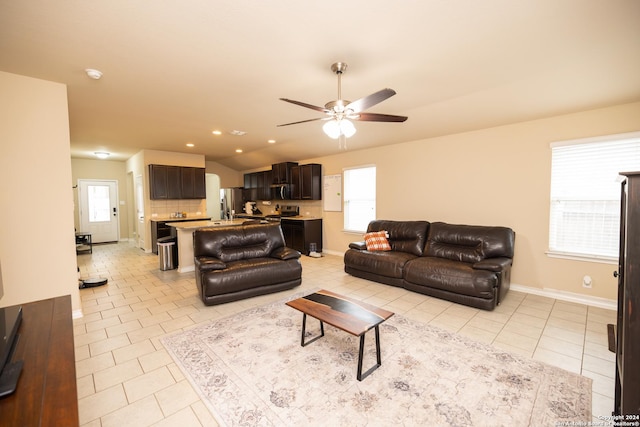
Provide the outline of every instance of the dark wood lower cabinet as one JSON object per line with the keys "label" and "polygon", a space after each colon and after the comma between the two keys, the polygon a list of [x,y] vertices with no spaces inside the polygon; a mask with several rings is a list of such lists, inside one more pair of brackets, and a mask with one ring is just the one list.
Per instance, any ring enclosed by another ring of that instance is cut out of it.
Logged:
{"label": "dark wood lower cabinet", "polygon": [[286,245],[306,255],[309,255],[309,247],[311,243],[316,243],[316,252],[322,252],[322,219],[309,219],[305,220],[295,219],[283,219],[281,221],[281,226],[285,240]]}
{"label": "dark wood lower cabinet", "polygon": [[79,426],[78,401],[75,364],[71,299],[69,295],[22,304],[22,322],[18,331],[19,336],[15,352],[12,360],[23,360],[23,366],[15,392],[0,399],[0,426]]}

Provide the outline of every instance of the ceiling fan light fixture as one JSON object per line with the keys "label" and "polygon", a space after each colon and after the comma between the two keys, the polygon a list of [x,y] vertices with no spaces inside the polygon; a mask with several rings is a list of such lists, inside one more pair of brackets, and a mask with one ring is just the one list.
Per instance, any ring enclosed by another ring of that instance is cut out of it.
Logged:
{"label": "ceiling fan light fixture", "polygon": [[356,129],[354,125],[351,121],[344,119],[343,118],[340,122],[340,131],[344,136],[348,138],[352,136],[356,133]]}
{"label": "ceiling fan light fixture", "polygon": [[341,129],[340,125],[337,120],[333,119],[332,119],[328,121],[323,125],[323,130],[327,136],[328,136],[333,139],[338,139],[340,135],[341,131]]}

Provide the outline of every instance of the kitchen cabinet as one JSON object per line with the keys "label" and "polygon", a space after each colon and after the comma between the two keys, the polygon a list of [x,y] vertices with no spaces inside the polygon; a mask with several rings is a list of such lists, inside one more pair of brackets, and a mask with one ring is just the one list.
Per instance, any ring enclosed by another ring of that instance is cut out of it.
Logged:
{"label": "kitchen cabinet", "polygon": [[153,200],[166,199],[202,199],[206,198],[205,176],[205,169],[201,168],[159,165],[149,165],[150,198]]}
{"label": "kitchen cabinet", "polygon": [[181,199],[206,199],[205,174],[205,168],[185,167],[180,167],[180,181]]}
{"label": "kitchen cabinet", "polygon": [[640,172],[621,173],[626,177],[621,186],[620,245],[618,270],[613,273],[618,280],[618,301],[615,346],[616,359],[615,376],[615,390],[613,415],[620,416],[637,416],[640,412],[640,369],[638,369],[638,357],[640,357],[640,315],[637,308],[640,303]]}
{"label": "kitchen cabinet", "polygon": [[316,252],[322,252],[322,219],[299,219],[281,218],[281,227],[285,240],[286,246],[299,251],[303,254],[309,255],[309,247],[310,243],[316,243]]}
{"label": "kitchen cabinet", "polygon": [[244,175],[244,185],[243,198],[246,200],[256,201],[257,200],[271,200],[271,193],[272,171],[268,170],[264,171],[249,173]]}
{"label": "kitchen cabinet", "polygon": [[291,168],[291,199],[298,200],[322,200],[322,189],[321,164],[306,164],[304,165],[296,166]]}
{"label": "kitchen cabinet", "polygon": [[168,237],[176,237],[175,228],[168,225],[167,226],[167,222],[182,222],[197,221],[210,220],[210,217],[202,217],[198,218],[176,218],[168,220],[151,220],[152,251],[154,254],[158,254],[157,242],[159,238]]}
{"label": "kitchen cabinet", "polygon": [[272,164],[272,184],[289,184],[291,179],[291,168],[298,165],[296,162],[284,162],[276,164]]}
{"label": "kitchen cabinet", "polygon": [[322,200],[321,164],[307,164],[300,167],[301,171],[300,175],[301,199],[312,200]]}

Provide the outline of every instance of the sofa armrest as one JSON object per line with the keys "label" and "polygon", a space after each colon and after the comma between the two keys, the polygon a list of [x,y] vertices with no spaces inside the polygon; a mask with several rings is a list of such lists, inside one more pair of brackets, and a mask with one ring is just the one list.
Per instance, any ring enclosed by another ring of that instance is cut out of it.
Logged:
{"label": "sofa armrest", "polygon": [[282,247],[278,248],[271,252],[270,257],[278,259],[283,260],[297,259],[301,257],[301,253],[298,251],[288,247]]}
{"label": "sofa armrest", "polygon": [[366,245],[365,241],[360,241],[358,242],[353,242],[349,244],[349,248],[351,249],[360,250],[366,250]]}
{"label": "sofa armrest", "polygon": [[475,263],[471,266],[475,269],[486,270],[496,272],[501,272],[512,265],[512,258],[500,257],[494,258],[488,258]]}
{"label": "sofa armrest", "polygon": [[198,270],[202,271],[221,270],[227,268],[227,265],[219,259],[214,257],[201,256],[195,258],[195,265]]}

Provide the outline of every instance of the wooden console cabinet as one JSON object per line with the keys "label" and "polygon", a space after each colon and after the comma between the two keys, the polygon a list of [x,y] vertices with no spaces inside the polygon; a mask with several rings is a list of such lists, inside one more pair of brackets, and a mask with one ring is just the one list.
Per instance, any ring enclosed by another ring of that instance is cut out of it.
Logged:
{"label": "wooden console cabinet", "polygon": [[0,426],[79,426],[79,420],[71,304],[71,299],[69,295],[22,304],[22,322],[18,330],[19,338],[13,360],[23,360],[23,368],[14,393],[0,399]]}
{"label": "wooden console cabinet", "polygon": [[640,282],[640,172],[622,173],[626,178],[622,183],[621,204],[619,269],[613,273],[618,279],[618,297],[616,347],[616,375],[615,380],[614,415],[636,415],[640,414]]}

